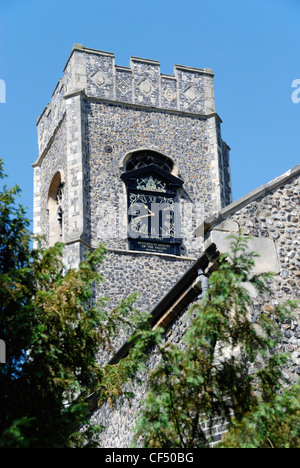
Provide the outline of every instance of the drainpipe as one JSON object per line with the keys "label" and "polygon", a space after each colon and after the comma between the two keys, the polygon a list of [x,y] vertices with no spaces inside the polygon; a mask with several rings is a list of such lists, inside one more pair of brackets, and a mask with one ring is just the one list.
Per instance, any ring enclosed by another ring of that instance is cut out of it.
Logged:
{"label": "drainpipe", "polygon": [[202,299],[205,295],[209,288],[209,281],[207,277],[202,269],[199,269],[198,272],[198,278],[201,284],[202,293],[198,296],[198,299]]}

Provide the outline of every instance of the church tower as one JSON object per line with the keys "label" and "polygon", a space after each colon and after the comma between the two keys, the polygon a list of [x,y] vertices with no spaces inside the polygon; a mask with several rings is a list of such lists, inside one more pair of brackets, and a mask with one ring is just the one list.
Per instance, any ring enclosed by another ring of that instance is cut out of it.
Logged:
{"label": "church tower", "polygon": [[100,268],[106,282],[101,293],[110,294],[113,306],[133,291],[141,292],[137,306],[149,311],[196,260],[202,249],[201,238],[194,236],[195,230],[205,218],[231,202],[231,189],[228,146],[221,138],[220,119],[215,111],[213,77],[212,70],[175,65],[173,75],[161,74],[159,61],[131,57],[129,67],[117,66],[112,53],[86,48],[79,44],[75,44],[65,67],[63,76],[55,88],[51,102],[46,107],[37,122],[39,155],[34,165],[34,234],[45,234],[50,246],[59,241],[66,243],[66,261],[69,266],[76,267],[88,249],[96,248],[101,243],[107,247],[106,257]]}

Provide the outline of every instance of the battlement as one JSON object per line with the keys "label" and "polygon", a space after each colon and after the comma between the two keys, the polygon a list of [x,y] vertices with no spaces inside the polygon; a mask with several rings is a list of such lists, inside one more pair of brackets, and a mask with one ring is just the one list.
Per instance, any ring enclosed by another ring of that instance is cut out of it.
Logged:
{"label": "battlement", "polygon": [[135,57],[130,58],[129,67],[115,65],[115,57],[113,53],[87,48],[80,44],[74,44],[71,54],[64,69],[64,75],[59,82],[52,96],[52,102],[47,105],[37,122],[38,129],[39,151],[41,155],[63,116],[65,111],[65,99],[81,91],[88,98],[98,99],[179,112],[197,114],[205,116],[215,113],[213,75],[213,71],[207,68],[201,69],[178,65],[174,65],[174,75],[160,74],[160,65],[159,61]]}
{"label": "battlement", "polygon": [[174,65],[174,75],[160,74],[160,65],[159,61],[135,57],[130,57],[129,67],[115,66],[115,54],[86,48],[81,45],[75,44],[65,69],[65,73],[69,79],[67,92],[71,93],[80,89],[84,89],[87,96],[153,107],[164,108],[203,114],[208,114],[214,112],[213,80],[213,73],[211,69],[199,69],[178,65]]}

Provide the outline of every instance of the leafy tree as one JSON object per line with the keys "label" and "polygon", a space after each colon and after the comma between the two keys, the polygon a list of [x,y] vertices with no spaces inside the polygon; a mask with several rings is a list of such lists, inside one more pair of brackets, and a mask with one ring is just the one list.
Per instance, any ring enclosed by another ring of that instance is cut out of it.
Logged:
{"label": "leafy tree", "polygon": [[[89,397],[92,391],[98,391],[99,403],[107,399],[112,401],[123,393],[122,385],[137,369],[141,360],[142,346],[138,347],[124,360],[115,366],[100,365],[99,355],[110,352],[112,341],[121,326],[129,331],[145,322],[144,318],[133,309],[134,295],[125,300],[112,312],[108,312],[107,299],[103,298],[97,302],[92,301],[93,286],[103,280],[97,269],[104,255],[104,248],[100,247],[89,254],[77,269],[66,270],[63,264],[63,243],[45,249],[40,241],[36,250],[31,247],[32,237],[28,229],[29,223],[21,206],[16,206],[16,198],[20,191],[19,186],[8,190],[5,186],[0,192],[0,336],[5,342],[7,349],[7,363],[0,365],[0,384],[1,394],[0,417],[0,447],[34,447],[44,448],[67,447],[96,447],[101,427],[91,425]],[[0,177],[4,178],[2,161],[0,159]]]}
{"label": "leafy tree", "polygon": [[214,428],[221,423],[228,433],[219,447],[299,447],[299,386],[284,390],[285,383],[282,371],[288,356],[274,352],[281,336],[278,324],[290,319],[297,303],[291,301],[269,313],[263,311],[254,324],[250,315],[252,302],[245,281],[250,282],[262,296],[268,293],[267,282],[271,275],[251,275],[256,254],[247,252],[247,240],[239,236],[232,241],[232,254],[221,257],[220,268],[211,275],[209,291],[203,301],[190,309],[191,322],[180,345],[166,343],[162,333],[156,349],[160,362],[149,376],[149,392],[144,402],[136,430],[136,439],[142,441],[144,447],[157,448],[186,448],[209,447],[214,441]]}
{"label": "leafy tree", "polygon": [[275,394],[268,402],[261,402],[248,413],[244,417],[241,421],[234,421],[229,432],[225,434],[220,447],[237,448],[299,448],[300,440],[300,404],[299,397],[300,389],[299,382],[292,387],[285,389],[279,394]]}

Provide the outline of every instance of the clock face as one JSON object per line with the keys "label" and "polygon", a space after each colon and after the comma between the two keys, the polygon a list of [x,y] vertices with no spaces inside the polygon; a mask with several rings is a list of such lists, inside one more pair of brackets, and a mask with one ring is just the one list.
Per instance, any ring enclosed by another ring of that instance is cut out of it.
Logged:
{"label": "clock face", "polygon": [[129,209],[128,213],[129,229],[129,237],[135,239],[145,239],[159,241],[175,241],[176,234],[175,223],[175,201],[174,197],[166,196],[163,194],[149,194],[134,192],[129,192]]}

